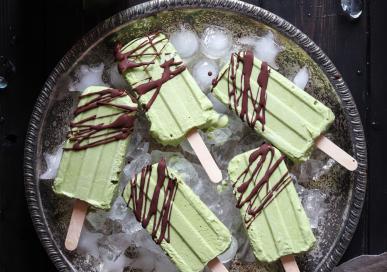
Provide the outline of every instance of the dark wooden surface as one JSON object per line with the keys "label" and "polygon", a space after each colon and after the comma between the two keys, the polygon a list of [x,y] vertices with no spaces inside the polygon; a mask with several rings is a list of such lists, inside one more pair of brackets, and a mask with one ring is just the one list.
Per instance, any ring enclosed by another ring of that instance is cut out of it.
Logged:
{"label": "dark wooden surface", "polygon": [[[38,1],[0,0],[0,75],[6,74],[9,84],[8,88],[0,91],[0,271],[24,271],[28,269],[39,271],[56,271],[39,242],[32,225],[26,206],[23,183],[23,147],[26,130],[34,102],[45,80],[52,69],[69,48],[85,33],[102,20],[129,6],[142,2],[138,0],[131,1],[113,0],[108,1],[96,0],[52,0]],[[387,60],[385,51],[386,41],[385,37],[387,1],[379,0],[366,1],[363,15],[357,22],[348,22],[340,12],[339,0],[248,0],[288,20],[308,35],[323,49],[336,65],[349,85],[361,114],[368,141],[369,163],[369,182],[366,205],[356,233],[343,259],[347,260],[361,254],[378,254],[387,250],[387,217],[385,216],[387,207],[387,160],[383,158],[387,151],[387,146],[384,142],[387,137],[387,109],[386,105],[387,95],[383,84],[386,80],[384,65]],[[13,63],[7,65],[7,59]]]}

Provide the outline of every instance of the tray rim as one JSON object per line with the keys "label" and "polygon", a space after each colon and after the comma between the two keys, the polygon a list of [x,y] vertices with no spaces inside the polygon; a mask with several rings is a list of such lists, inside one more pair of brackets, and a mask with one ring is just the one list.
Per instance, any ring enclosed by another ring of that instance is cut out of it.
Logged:
{"label": "tray rim", "polygon": [[257,21],[265,23],[296,43],[317,63],[327,76],[340,98],[349,127],[354,156],[358,162],[358,168],[354,173],[354,180],[355,184],[350,201],[348,218],[329,251],[315,271],[331,271],[342,257],[352,238],[358,224],[364,203],[367,183],[367,153],[365,136],[360,116],[351,93],[334,64],[316,44],[305,34],[287,21],[272,13],[257,6],[236,0],[155,0],[137,5],[124,10],[114,15],[98,25],[86,34],[69,50],[52,71],[45,83],[43,88],[36,101],[30,120],[25,142],[24,157],[24,169],[25,191],[28,206],[32,221],[39,238],[49,257],[59,271],[76,270],[63,253],[60,246],[54,241],[52,233],[47,223],[42,204],[42,200],[39,189],[39,180],[36,176],[35,166],[39,131],[43,123],[43,117],[48,111],[48,100],[54,86],[61,74],[66,72],[82,54],[86,51],[99,39],[107,35],[116,28],[133,20],[148,16],[157,12],[178,9],[197,8],[223,10],[238,13]]}

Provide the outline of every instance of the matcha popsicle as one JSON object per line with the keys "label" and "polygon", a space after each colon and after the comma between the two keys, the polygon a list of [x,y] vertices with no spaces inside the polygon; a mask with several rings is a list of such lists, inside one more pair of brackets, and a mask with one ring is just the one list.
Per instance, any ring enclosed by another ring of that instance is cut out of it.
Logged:
{"label": "matcha popsicle", "polygon": [[[191,272],[202,271],[206,265],[210,262],[209,266],[213,267],[214,260],[220,264],[216,257],[228,248],[231,242],[231,235],[228,230],[172,169],[167,168],[165,160],[161,159],[159,163],[147,166],[129,182],[124,191],[123,196],[128,205],[133,211],[137,219],[150,234],[155,242],[160,246],[176,265],[179,270],[183,272]],[[224,271],[222,270],[213,270],[214,271]]]}
{"label": "matcha popsicle", "polygon": [[[74,118],[71,122],[57,176],[54,181],[53,190],[58,194],[64,195],[78,200],[75,207],[81,208],[83,216],[87,209],[87,204],[103,209],[109,209],[112,201],[117,192],[120,171],[124,162],[126,149],[129,141],[129,137],[132,131],[135,118],[137,104],[127,95],[126,91],[97,86],[91,86],[84,91],[80,97],[78,105],[74,112]],[[77,237],[74,242],[71,247],[76,247]]]}
{"label": "matcha popsicle", "polygon": [[[119,45],[116,48],[116,58],[119,62],[118,66],[120,71],[131,86],[135,95],[145,111],[147,117],[151,124],[150,133],[157,141],[164,145],[177,145],[187,137],[203,166],[213,181],[217,182],[221,180],[221,173],[195,130],[200,129],[208,130],[227,125],[227,116],[221,117],[213,108],[211,103],[188,71],[173,46],[163,33],[155,33],[144,37],[136,39],[123,46]],[[217,173],[209,173],[209,167]],[[199,146],[194,144],[199,142]]]}
{"label": "matcha popsicle", "polygon": [[213,83],[212,93],[223,103],[227,105],[245,122],[252,128],[289,157],[292,161],[299,162],[307,161],[315,144],[326,153],[331,156],[350,170],[356,169],[357,165],[356,161],[342,150],[339,157],[337,152],[327,152],[319,146],[321,136],[329,127],[334,120],[334,115],[330,109],[304,91],[299,88],[292,82],[276,71],[269,68],[268,64],[255,58],[252,51],[244,51],[231,54],[230,62],[222,70],[219,77]]}
{"label": "matcha popsicle", "polygon": [[255,255],[258,260],[265,262],[273,262],[283,257],[307,251],[312,247],[315,241],[309,222],[288,172],[286,165],[284,161],[285,156],[280,153],[275,147],[265,143],[257,149],[246,152],[235,157],[229,163],[228,170],[230,179],[233,183],[234,193],[237,200],[237,206],[240,210],[247,233]]}

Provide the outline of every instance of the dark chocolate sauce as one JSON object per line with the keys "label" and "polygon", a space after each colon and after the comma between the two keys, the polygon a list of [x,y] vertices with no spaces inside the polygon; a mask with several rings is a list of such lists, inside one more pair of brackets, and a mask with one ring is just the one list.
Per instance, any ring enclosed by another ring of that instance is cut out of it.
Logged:
{"label": "dark chocolate sauce", "polygon": [[[237,197],[237,208],[241,209],[246,203],[247,205],[244,220],[247,228],[249,228],[253,222],[273,200],[291,181],[291,179],[287,171],[270,189],[269,181],[272,175],[283,161],[285,157],[283,154],[278,160],[274,161],[274,157],[275,149],[270,145],[265,143],[252,153],[249,158],[249,165],[241,174],[233,184],[235,192],[234,192]],[[268,159],[268,164],[267,169],[262,169],[264,164]],[[265,193],[264,196],[260,195],[263,189]],[[261,178],[258,177],[263,174]],[[251,193],[247,193],[248,190]]]}
{"label": "dark chocolate sauce", "polygon": [[[218,78],[213,80],[212,84],[215,87],[223,76],[227,75],[228,85],[229,107],[235,111],[237,115],[251,127],[254,128],[257,121],[261,123],[263,132],[266,121],[265,112],[267,97],[267,93],[266,93],[270,71],[267,62],[262,62],[260,71],[257,80],[259,87],[255,95],[251,87],[251,77],[254,66],[254,56],[252,51],[249,50],[231,54],[229,68]],[[241,77],[237,79],[237,72],[240,64],[242,67]],[[238,82],[240,84],[240,88],[236,87]],[[250,109],[251,105],[254,108]],[[253,113],[249,113],[250,110]]]}
{"label": "dark chocolate sauce", "polygon": [[[105,89],[98,92],[91,93],[80,96],[80,99],[87,97],[95,97],[83,105],[76,108],[74,112],[74,118],[81,114],[97,108],[101,106],[107,106],[119,109],[119,112],[113,114],[101,116],[93,115],[76,122],[70,122],[70,130],[67,136],[72,146],[63,149],[66,150],[78,151],[120,140],[126,139],[132,133],[135,117],[136,108],[133,108],[126,105],[122,105],[113,103],[115,99],[122,97],[127,95],[125,90],[113,89]],[[118,116],[112,123],[106,124],[102,123],[95,125],[89,124],[88,122],[111,116]]]}
{"label": "dark chocolate sauce", "polygon": [[[159,244],[164,240],[169,243],[170,241],[170,219],[174,200],[177,190],[178,185],[175,178],[171,178],[166,167],[166,163],[164,159],[161,159],[157,167],[157,181],[151,198],[150,195],[150,181],[152,173],[152,166],[150,165],[142,169],[139,184],[137,180],[138,176],[137,174],[130,182],[131,189],[130,197],[128,202],[128,206],[132,201],[133,210],[137,220],[142,224],[143,228],[146,228],[151,221],[153,225],[151,235],[154,241]],[[161,210],[158,212],[158,203],[162,203]]]}
{"label": "dark chocolate sauce", "polygon": [[[133,49],[125,53],[121,53],[122,49],[121,45],[117,44],[115,51],[116,58],[119,62],[119,72],[124,73],[131,69],[144,66],[144,70],[150,65],[155,63],[156,58],[161,56],[163,50],[167,43],[159,51],[156,47],[157,44],[166,40],[166,38],[155,40],[161,34],[159,33],[148,35],[146,40],[145,40]],[[163,84],[183,72],[187,67],[180,61],[175,61],[173,57],[163,62],[160,66],[163,71],[159,79],[147,78],[145,83],[142,83],[132,89],[138,94],[139,98],[150,91],[155,90],[151,98],[145,106],[145,110],[149,110],[159,93]],[[139,61],[139,58],[147,55],[154,56],[153,61],[143,62]],[[155,51],[152,53],[147,53],[151,47]]]}

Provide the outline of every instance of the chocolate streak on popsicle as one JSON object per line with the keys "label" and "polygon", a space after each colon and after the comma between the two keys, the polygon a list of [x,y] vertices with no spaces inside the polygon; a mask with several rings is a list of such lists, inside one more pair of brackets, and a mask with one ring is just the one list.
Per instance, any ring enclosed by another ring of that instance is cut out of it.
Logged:
{"label": "chocolate streak on popsicle", "polygon": [[[237,208],[241,209],[246,204],[248,205],[244,219],[247,229],[250,227],[253,222],[273,200],[291,181],[291,179],[287,172],[269,189],[269,181],[272,175],[283,161],[285,157],[283,154],[277,161],[274,161],[274,148],[270,145],[265,143],[251,154],[249,158],[249,165],[241,174],[233,185],[235,189],[234,193],[238,192],[239,194],[237,198]],[[258,178],[262,171],[262,167],[266,160],[270,160],[266,170],[261,178],[259,180]],[[264,196],[259,196],[263,189],[266,191]],[[247,193],[248,189],[253,187],[250,193]],[[253,169],[252,167],[255,162],[256,165]],[[257,205],[259,199],[261,203]],[[239,181],[240,185],[236,186]]]}
{"label": "chocolate streak on popsicle", "polygon": [[[160,33],[155,33],[147,36],[147,40],[145,40],[136,47],[128,52],[121,53],[123,47],[119,44],[115,48],[116,59],[120,61],[119,66],[120,73],[124,73],[131,69],[144,66],[144,71],[150,64],[155,64],[154,60],[160,56],[168,41],[164,38],[156,41],[154,40],[159,37]],[[180,61],[175,61],[173,57],[160,65],[163,70],[160,79],[147,78],[148,81],[133,88],[134,91],[140,96],[145,94],[154,89],[156,90],[145,106],[145,110],[149,110],[160,92],[162,85],[184,71],[187,67]],[[138,57],[145,56],[148,55],[155,56],[153,60],[146,62],[138,62]],[[157,50],[156,45],[157,44],[166,40],[166,44],[159,50]],[[152,53],[146,53],[151,47],[155,51]]]}
{"label": "chocolate streak on popsicle", "polygon": [[[250,85],[251,76],[254,66],[254,56],[252,50],[249,50],[231,54],[229,67],[220,77],[213,80],[212,84],[215,87],[222,77],[227,73],[228,83],[229,106],[231,110],[232,106],[237,115],[251,127],[254,128],[257,121],[261,122],[262,128],[263,132],[266,121],[265,112],[267,97],[266,93],[270,71],[267,62],[262,62],[260,72],[257,79],[258,84],[260,88],[257,92],[255,98]],[[237,73],[240,63],[242,64],[242,74],[240,80],[240,91],[237,87]],[[253,112],[250,116],[249,109],[249,103],[251,103],[253,107]],[[240,105],[240,112],[238,106]]]}
{"label": "chocolate streak on popsicle", "polygon": [[[111,89],[107,89],[97,92],[91,93],[80,96],[80,99],[90,97],[97,96],[81,106],[77,107],[74,113],[75,117],[82,113],[95,109],[101,106],[109,106],[121,110],[117,113],[101,116],[93,115],[77,122],[71,122],[70,127],[71,129],[67,136],[71,142],[75,142],[72,147],[63,148],[66,151],[70,150],[74,151],[78,151],[120,140],[126,139],[130,134],[132,132],[135,119],[136,108],[112,103],[117,98],[122,97],[127,95],[125,90]],[[108,124],[103,123],[95,125],[88,124],[87,122],[106,117],[115,116],[115,115],[119,115],[112,123]],[[98,138],[100,140],[90,141],[86,144],[81,145],[85,141]]]}
{"label": "chocolate streak on popsicle", "polygon": [[[141,174],[140,183],[137,185],[137,175],[130,181],[131,191],[128,206],[132,200],[133,210],[137,220],[142,223],[142,227],[146,228],[153,218],[153,225],[151,235],[154,241],[159,244],[164,240],[169,243],[170,241],[170,220],[173,203],[177,190],[178,185],[175,178],[171,178],[168,173],[165,160],[161,159],[158,164],[157,171],[157,182],[152,197],[150,197],[149,190],[152,171],[152,166],[150,165],[143,168]],[[162,201],[161,211],[158,211],[159,201]],[[163,200],[160,200],[161,196],[160,194],[163,189],[164,195]]]}

